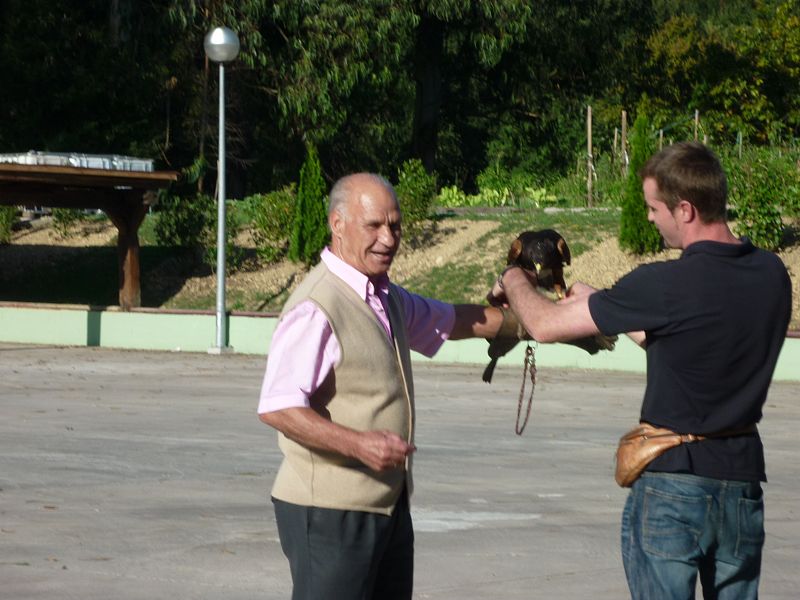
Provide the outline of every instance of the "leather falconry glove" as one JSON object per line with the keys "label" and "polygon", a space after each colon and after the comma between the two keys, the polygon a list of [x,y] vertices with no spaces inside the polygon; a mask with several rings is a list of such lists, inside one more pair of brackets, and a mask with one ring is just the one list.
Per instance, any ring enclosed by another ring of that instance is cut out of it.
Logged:
{"label": "leather falconry glove", "polygon": [[[511,244],[507,257],[507,265],[519,267],[537,273],[537,287],[550,292],[554,292],[559,299],[563,298],[567,289],[563,274],[563,266],[571,264],[571,256],[569,248],[563,236],[553,229],[522,232]],[[491,359],[483,374],[483,381],[490,382],[498,359],[512,350],[521,339],[533,339],[521,326],[512,311],[505,311],[503,324],[495,338],[489,340],[488,354]],[[598,334],[564,343],[576,346],[593,355],[602,350],[613,350],[618,336],[605,336]],[[514,334],[512,327],[519,327],[525,336],[518,333]],[[506,323],[513,316],[513,322]]]}
{"label": "leather falconry glove", "polygon": [[512,310],[507,308],[500,308],[503,315],[503,321],[494,338],[491,338],[488,350],[490,361],[483,373],[482,380],[488,383],[491,382],[494,370],[498,359],[509,352],[522,340],[530,340],[532,339],[520,322]]}

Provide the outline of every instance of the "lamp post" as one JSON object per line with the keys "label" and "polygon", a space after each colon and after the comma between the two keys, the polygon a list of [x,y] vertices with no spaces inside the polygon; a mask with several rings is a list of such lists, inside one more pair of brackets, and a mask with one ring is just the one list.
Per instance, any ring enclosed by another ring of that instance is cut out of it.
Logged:
{"label": "lamp post", "polygon": [[235,32],[226,27],[216,27],[207,34],[204,40],[204,48],[206,55],[211,61],[219,63],[219,118],[218,141],[218,178],[217,182],[218,194],[217,262],[216,332],[216,346],[209,349],[209,353],[221,353],[232,350],[226,344],[226,333],[225,281],[226,259],[225,255],[226,247],[226,219],[225,156],[225,113],[224,90],[224,63],[234,60],[239,53],[240,45],[239,40]]}

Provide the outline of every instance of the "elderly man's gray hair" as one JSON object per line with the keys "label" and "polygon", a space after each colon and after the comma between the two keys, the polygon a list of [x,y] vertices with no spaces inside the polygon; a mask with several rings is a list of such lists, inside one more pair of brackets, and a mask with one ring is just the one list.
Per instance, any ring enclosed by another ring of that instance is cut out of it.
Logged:
{"label": "elderly man's gray hair", "polygon": [[399,204],[395,191],[391,183],[385,177],[372,173],[357,173],[343,176],[334,184],[329,193],[328,210],[328,215],[331,215],[335,210],[342,214],[346,214],[346,206],[352,190],[352,186],[355,180],[359,178],[365,178],[370,179],[374,182],[387,188],[390,192],[395,200]]}

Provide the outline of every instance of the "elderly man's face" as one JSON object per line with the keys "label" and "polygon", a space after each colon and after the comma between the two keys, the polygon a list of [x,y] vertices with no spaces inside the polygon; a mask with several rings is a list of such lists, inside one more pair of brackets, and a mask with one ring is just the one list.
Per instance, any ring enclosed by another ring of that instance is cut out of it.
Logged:
{"label": "elderly man's face", "polygon": [[371,182],[358,188],[351,199],[345,204],[343,214],[335,211],[330,218],[332,235],[335,239],[333,250],[340,258],[366,276],[371,277],[387,274],[399,246],[401,234],[401,213],[393,195],[383,186]]}

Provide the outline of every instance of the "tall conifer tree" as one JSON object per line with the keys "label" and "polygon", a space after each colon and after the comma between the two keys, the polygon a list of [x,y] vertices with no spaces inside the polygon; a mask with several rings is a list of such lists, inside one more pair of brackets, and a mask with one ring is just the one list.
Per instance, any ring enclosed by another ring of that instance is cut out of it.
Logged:
{"label": "tall conifer tree", "polygon": [[656,147],[648,119],[643,115],[639,115],[635,120],[630,140],[631,154],[621,216],[619,242],[621,248],[637,254],[654,253],[661,248],[661,238],[655,226],[648,221],[647,210],[642,189],[642,183],[639,177],[638,172],[655,151]]}
{"label": "tall conifer tree", "polygon": [[293,229],[289,249],[289,258],[295,262],[314,263],[318,258],[321,251],[327,243],[329,235],[327,227],[326,192],[326,186],[322,176],[321,169],[317,152],[313,144],[308,144],[306,158],[301,168],[294,216]]}

